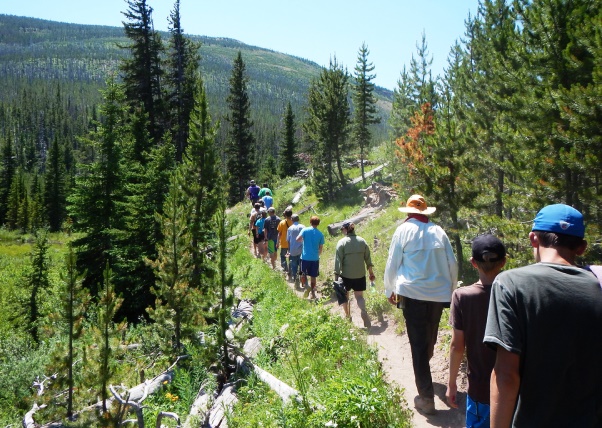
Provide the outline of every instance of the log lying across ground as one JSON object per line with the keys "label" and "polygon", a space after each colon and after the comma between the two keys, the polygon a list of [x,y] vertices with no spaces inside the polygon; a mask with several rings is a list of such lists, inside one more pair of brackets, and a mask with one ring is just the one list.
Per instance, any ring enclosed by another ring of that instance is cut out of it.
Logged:
{"label": "log lying across ground", "polygon": [[303,185],[300,189],[294,196],[291,202],[293,204],[291,205],[295,205],[298,204],[302,196],[306,190],[306,185]]}
{"label": "log lying across ground", "polygon": [[377,208],[372,208],[362,211],[357,215],[348,219],[339,222],[333,223],[327,226],[327,230],[331,236],[335,236],[339,234],[342,225],[346,222],[352,222],[357,224],[373,216],[379,209]]}

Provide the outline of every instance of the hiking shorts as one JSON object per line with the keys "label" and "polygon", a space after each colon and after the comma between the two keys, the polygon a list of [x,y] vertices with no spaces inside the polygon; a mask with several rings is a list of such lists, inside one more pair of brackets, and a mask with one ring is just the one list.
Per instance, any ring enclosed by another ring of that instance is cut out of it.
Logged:
{"label": "hiking shorts", "polygon": [[319,260],[317,261],[313,261],[301,260],[301,272],[306,275],[314,278],[318,277],[319,273]]}
{"label": "hiking shorts", "polygon": [[365,291],[366,289],[366,277],[352,279],[346,278],[341,276],[342,281],[344,286],[347,291],[353,290],[354,291]]}
{"label": "hiking shorts", "polygon": [[466,428],[484,428],[490,426],[490,407],[489,405],[474,401],[469,395],[467,395],[466,402]]}
{"label": "hiking shorts", "polygon": [[268,253],[271,254],[276,253],[278,248],[277,245],[277,240],[269,239],[268,242]]}
{"label": "hiking shorts", "polygon": [[253,240],[254,244],[259,244],[263,239],[263,234],[259,234],[258,235],[257,230],[253,229]]}

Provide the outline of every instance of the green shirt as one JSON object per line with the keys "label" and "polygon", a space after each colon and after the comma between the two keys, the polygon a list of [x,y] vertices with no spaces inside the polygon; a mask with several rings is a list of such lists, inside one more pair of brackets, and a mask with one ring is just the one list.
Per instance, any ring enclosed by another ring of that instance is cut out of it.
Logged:
{"label": "green shirt", "polygon": [[350,279],[354,279],[361,278],[366,276],[366,267],[374,266],[372,265],[369,246],[363,238],[359,237],[353,232],[348,232],[347,236],[341,239],[337,244],[336,250],[334,271],[336,276],[341,276]]}
{"label": "green shirt", "polygon": [[271,196],[273,196],[273,192],[268,188],[266,187],[262,187],[259,192],[258,197],[261,198],[266,195],[266,194],[269,190]]}

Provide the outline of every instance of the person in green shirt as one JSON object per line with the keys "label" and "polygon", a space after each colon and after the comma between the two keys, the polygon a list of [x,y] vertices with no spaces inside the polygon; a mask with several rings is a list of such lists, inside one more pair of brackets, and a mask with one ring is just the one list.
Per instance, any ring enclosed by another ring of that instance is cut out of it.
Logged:
{"label": "person in green shirt", "polygon": [[[344,236],[337,244],[335,256],[335,262],[334,273],[336,282],[341,277],[344,286],[347,291],[354,290],[354,296],[360,309],[364,327],[371,328],[371,322],[366,310],[365,301],[363,293],[366,289],[366,268],[368,269],[370,282],[375,279],[370,253],[369,247],[365,240],[355,234],[355,225],[351,222],[346,222],[341,226],[341,231]],[[342,304],[347,318],[350,318],[350,304],[348,300],[347,302]]]}
{"label": "person in green shirt", "polygon": [[260,190],[259,189],[258,197],[260,200],[264,196],[269,192],[270,195],[273,195],[273,193],[269,187],[268,189],[268,184],[266,183],[265,182]]}

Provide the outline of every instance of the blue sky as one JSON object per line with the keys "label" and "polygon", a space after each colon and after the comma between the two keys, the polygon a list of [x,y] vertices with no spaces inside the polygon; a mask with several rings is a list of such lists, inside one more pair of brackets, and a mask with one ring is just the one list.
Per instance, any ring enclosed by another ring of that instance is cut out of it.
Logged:
{"label": "blue sky", "polygon": [[[394,90],[402,68],[409,65],[412,54],[416,54],[416,45],[424,31],[433,62],[432,69],[434,75],[443,74],[451,46],[464,35],[464,23],[469,13],[476,14],[478,0],[374,0],[370,1],[348,0],[180,0],[182,26],[187,34],[234,38],[245,43],[305,58],[327,67],[332,56],[352,72],[355,65],[359,48],[364,41],[370,50],[369,60],[375,65],[376,84]],[[121,26],[124,16],[120,13],[127,9],[126,0],[0,0],[0,13],[74,23]],[[153,10],[153,18],[156,30],[167,30],[167,19],[174,2],[170,0],[147,0]]]}

